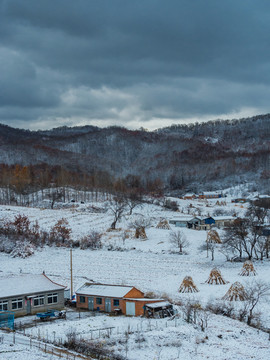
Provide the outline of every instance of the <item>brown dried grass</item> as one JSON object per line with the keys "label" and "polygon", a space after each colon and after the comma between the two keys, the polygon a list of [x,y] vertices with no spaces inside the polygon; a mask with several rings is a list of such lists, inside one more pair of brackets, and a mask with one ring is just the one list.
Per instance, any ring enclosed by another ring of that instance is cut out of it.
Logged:
{"label": "brown dried grass", "polygon": [[182,293],[192,293],[197,292],[199,291],[196,286],[194,282],[193,281],[192,277],[188,276],[186,276],[183,280],[179,289],[179,292]]}
{"label": "brown dried grass", "polygon": [[213,268],[210,273],[209,277],[206,282],[211,285],[213,284],[220,285],[220,284],[222,285],[227,283],[222,276],[220,270],[216,268]]}

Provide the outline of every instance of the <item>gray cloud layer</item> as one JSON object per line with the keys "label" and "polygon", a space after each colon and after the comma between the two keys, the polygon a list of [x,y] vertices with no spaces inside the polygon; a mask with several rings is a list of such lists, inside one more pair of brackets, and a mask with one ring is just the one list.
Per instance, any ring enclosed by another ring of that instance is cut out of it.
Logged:
{"label": "gray cloud layer", "polygon": [[142,126],[153,128],[177,122],[226,116],[227,117],[269,112],[270,84],[270,5],[268,1],[238,0],[221,2],[214,0],[171,0],[166,2],[157,0],[133,1],[44,0],[0,0],[0,122],[15,126],[35,129],[64,125],[94,124],[100,126],[114,124],[124,125],[132,128]]}

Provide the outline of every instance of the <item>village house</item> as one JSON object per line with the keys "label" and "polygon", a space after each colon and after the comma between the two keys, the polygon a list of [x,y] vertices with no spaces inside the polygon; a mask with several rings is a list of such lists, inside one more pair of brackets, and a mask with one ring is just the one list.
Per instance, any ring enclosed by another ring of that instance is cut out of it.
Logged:
{"label": "village house", "polygon": [[145,298],[143,292],[132,286],[116,285],[90,283],[86,283],[76,291],[76,304],[77,308],[86,309],[93,311],[100,311],[109,313],[113,312],[131,316],[141,316],[145,314],[145,305],[165,301],[162,299],[153,299]]}
{"label": "village house", "polygon": [[220,198],[222,197],[222,193],[216,191],[213,191],[209,192],[203,192],[198,196],[200,200],[201,199],[211,199]]}
{"label": "village house", "polygon": [[193,216],[185,216],[181,217],[172,219],[169,220],[169,224],[175,225],[177,227],[187,227],[188,222],[192,220],[193,218]]}
{"label": "village house", "polygon": [[20,316],[34,314],[52,309],[59,310],[64,309],[64,294],[65,286],[57,284],[51,280],[44,274],[38,275],[20,275],[7,277],[0,279],[0,311],[13,311],[15,316]]}
{"label": "village house", "polygon": [[188,193],[184,195],[183,198],[185,200],[192,200],[196,198],[196,195],[193,193]]}

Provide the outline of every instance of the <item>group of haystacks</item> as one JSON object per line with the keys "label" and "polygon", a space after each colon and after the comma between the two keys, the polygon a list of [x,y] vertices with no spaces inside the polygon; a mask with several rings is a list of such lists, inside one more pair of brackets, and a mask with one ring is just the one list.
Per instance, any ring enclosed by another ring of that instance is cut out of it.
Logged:
{"label": "group of haystacks", "polygon": [[[231,301],[238,300],[242,301],[245,300],[245,290],[243,286],[240,282],[234,282],[231,286],[222,299]],[[219,269],[213,268],[211,271],[209,277],[205,282],[211,285],[215,284],[216,285],[223,285],[229,283],[223,277]],[[186,276],[183,280],[180,286],[179,291],[181,293],[195,293],[199,291],[195,284],[191,276]],[[256,272],[252,262],[248,260],[244,263],[240,273],[238,274],[241,276],[255,276]]]}

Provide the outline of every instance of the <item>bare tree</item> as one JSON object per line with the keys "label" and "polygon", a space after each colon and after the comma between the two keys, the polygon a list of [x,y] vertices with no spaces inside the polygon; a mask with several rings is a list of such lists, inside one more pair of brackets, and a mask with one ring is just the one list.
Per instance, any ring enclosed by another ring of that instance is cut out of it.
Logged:
{"label": "bare tree", "polygon": [[253,312],[255,308],[263,297],[270,295],[270,285],[264,282],[260,281],[255,281],[250,285],[245,287],[245,293],[246,297],[248,314],[247,319],[247,324],[250,326],[254,317],[254,313]]}
{"label": "bare tree", "polygon": [[63,189],[59,189],[55,188],[57,189],[53,189],[51,193],[50,192],[49,197],[51,200],[51,209],[55,208],[54,207],[55,202],[60,200],[62,199],[64,194]]}
{"label": "bare tree", "polygon": [[227,248],[230,252],[238,254],[240,259],[242,258],[244,249],[247,249],[246,238],[248,234],[247,227],[247,223],[246,219],[236,219],[233,224],[229,225],[226,229],[225,233],[223,237],[223,248],[225,249]]}
{"label": "bare tree", "polygon": [[207,258],[210,251],[211,255],[211,260],[214,261],[215,251],[218,245],[217,243],[213,242],[211,242],[207,241],[206,243],[199,247],[201,248],[198,248],[202,251],[206,251],[207,253]]}
{"label": "bare tree", "polygon": [[152,223],[151,218],[147,217],[145,217],[141,215],[141,216],[136,217],[136,219],[131,222],[130,221],[129,227],[132,228],[136,229],[137,228],[148,228],[150,227]]}
{"label": "bare tree", "polygon": [[120,196],[115,196],[117,197],[114,197],[113,201],[110,202],[109,208],[111,212],[112,212],[114,217],[113,221],[111,225],[111,229],[115,230],[117,222],[120,220],[126,207],[126,202],[124,198]]}
{"label": "bare tree", "polygon": [[129,209],[129,215],[132,215],[134,208],[140,205],[141,205],[142,201],[142,197],[140,193],[133,191],[134,192],[130,192],[126,197],[126,202],[127,206]]}
{"label": "bare tree", "polygon": [[179,253],[182,254],[183,254],[183,249],[189,246],[189,242],[186,237],[183,231],[179,230],[177,231],[172,231],[170,234],[170,241],[171,243],[179,248]]}

